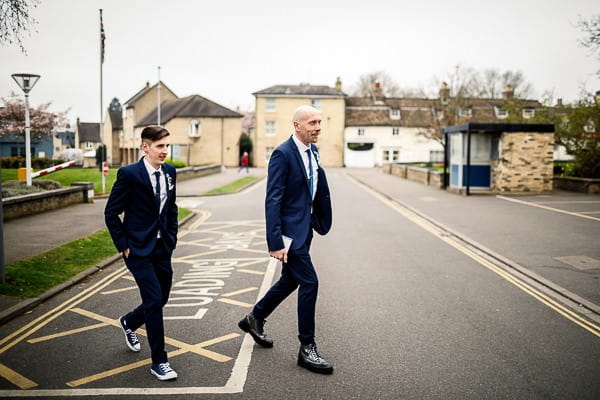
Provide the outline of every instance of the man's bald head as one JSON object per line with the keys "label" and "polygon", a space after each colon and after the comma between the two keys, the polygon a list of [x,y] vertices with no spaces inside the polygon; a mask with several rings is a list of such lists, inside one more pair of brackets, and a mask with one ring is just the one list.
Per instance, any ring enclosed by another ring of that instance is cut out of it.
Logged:
{"label": "man's bald head", "polygon": [[321,123],[321,111],[311,106],[304,105],[297,108],[294,113],[293,122],[296,137],[307,146],[311,143],[316,143],[321,129],[320,125]]}
{"label": "man's bald head", "polygon": [[306,119],[307,115],[311,115],[315,113],[322,113],[317,109],[311,106],[305,105],[302,106],[299,106],[295,111],[293,117],[293,122],[300,122]]}

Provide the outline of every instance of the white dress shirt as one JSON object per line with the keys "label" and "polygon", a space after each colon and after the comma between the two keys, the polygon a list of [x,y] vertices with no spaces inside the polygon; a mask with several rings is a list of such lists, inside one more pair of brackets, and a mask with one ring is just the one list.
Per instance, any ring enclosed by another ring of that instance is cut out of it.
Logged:
{"label": "white dress shirt", "polygon": [[[295,134],[292,137],[297,147],[304,164],[305,169],[307,178],[310,176],[308,156],[306,150],[311,149],[310,144],[308,147],[298,139]],[[314,151],[310,151],[310,155],[312,160],[313,178],[313,191],[312,189],[313,196],[313,200],[316,193],[318,178],[318,164],[313,152]]]}
{"label": "white dress shirt", "polygon": [[[166,203],[167,197],[167,185],[165,175],[161,166],[159,169],[155,169],[144,157],[144,162],[145,166],[150,178],[150,181],[152,185],[153,193],[156,193],[156,179],[155,172],[160,172],[160,206],[159,213],[161,212]],[[157,236],[160,239],[160,229]]]}

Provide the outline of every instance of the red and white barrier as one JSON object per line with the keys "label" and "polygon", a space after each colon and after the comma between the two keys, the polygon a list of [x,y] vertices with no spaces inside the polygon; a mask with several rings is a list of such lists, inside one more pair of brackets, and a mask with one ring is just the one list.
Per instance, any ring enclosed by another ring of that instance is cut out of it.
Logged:
{"label": "red and white barrier", "polygon": [[34,178],[48,174],[62,169],[67,168],[76,164],[76,160],[72,160],[52,167],[35,172],[31,173],[31,177]]}

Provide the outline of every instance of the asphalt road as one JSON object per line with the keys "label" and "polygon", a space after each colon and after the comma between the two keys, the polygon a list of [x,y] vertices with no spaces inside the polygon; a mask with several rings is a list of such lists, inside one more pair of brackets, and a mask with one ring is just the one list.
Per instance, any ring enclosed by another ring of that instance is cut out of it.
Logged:
{"label": "asphalt road", "polygon": [[183,229],[174,261],[175,276],[171,300],[165,311],[171,365],[180,373],[176,382],[159,382],[149,373],[147,340],[142,336],[142,353],[128,353],[115,319],[138,303],[138,295],[126,269],[116,264],[0,329],[0,398],[28,396],[69,398],[274,399],[600,399],[600,342],[597,329],[563,313],[532,288],[521,286],[427,224],[363,188],[339,169],[328,173],[334,202],[334,226],[331,234],[313,240],[312,257],[321,281],[317,312],[317,342],[320,352],[336,366],[333,376],[315,375],[297,366],[296,297],[291,295],[267,321],[266,330],[275,340],[274,349],[257,348],[235,325],[277,276],[280,267],[266,257],[264,234],[264,181],[245,192],[231,196],[181,199],[180,205],[200,211],[197,219]]}

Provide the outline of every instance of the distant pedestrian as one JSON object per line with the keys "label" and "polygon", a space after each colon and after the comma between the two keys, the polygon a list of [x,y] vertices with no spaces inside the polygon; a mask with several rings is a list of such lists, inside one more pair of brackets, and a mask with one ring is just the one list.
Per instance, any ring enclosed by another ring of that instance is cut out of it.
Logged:
{"label": "distant pedestrian", "polygon": [[330,194],[324,170],[319,163],[318,151],[315,145],[321,130],[321,111],[309,106],[301,106],[295,111],[293,119],[294,133],[290,138],[273,151],[268,166],[267,192],[265,202],[267,241],[270,256],[282,261],[281,277],[252,310],[238,325],[243,331],[250,333],[256,343],[264,347],[273,347],[273,340],[263,332],[265,320],[285,298],[298,288],[298,325],[300,346],[297,364],[314,372],[328,374],[333,373],[333,366],[320,355],[315,344],[315,311],[318,288],[318,279],[309,252],[314,230],[322,236],[329,232],[332,222]]}
{"label": "distant pedestrian", "polygon": [[[140,352],[140,343],[135,331],[144,323],[148,336],[152,362],[150,372],[160,380],[171,380],[177,378],[177,373],[170,367],[165,350],[163,307],[167,303],[172,283],[171,255],[176,246],[178,227],[178,210],[175,202],[176,196],[176,171],[174,167],[165,163],[169,150],[170,143],[169,132],[162,127],[150,126],[141,131],[142,147],[145,154],[139,162],[120,168],[105,209],[105,221],[115,246],[122,254],[127,267],[133,276],[139,288],[142,304],[130,312],[120,317],[118,321],[124,333],[127,347],[134,352]],[[118,217],[123,213],[123,221]]]}
{"label": "distant pedestrian", "polygon": [[241,170],[245,168],[248,175],[249,171],[249,156],[247,152],[244,152],[241,158],[240,159],[240,166],[238,170],[238,173],[242,171]]}

